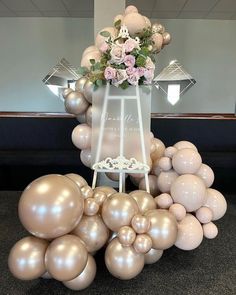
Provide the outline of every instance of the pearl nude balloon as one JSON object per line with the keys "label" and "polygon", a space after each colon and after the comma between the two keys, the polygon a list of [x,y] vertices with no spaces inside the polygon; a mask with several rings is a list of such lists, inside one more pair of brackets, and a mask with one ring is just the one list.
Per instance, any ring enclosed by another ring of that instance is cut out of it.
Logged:
{"label": "pearl nude balloon", "polygon": [[81,176],[77,174],[73,173],[69,173],[69,174],[64,175],[76,183],[79,188],[83,188],[81,187],[88,185],[87,181]]}
{"label": "pearl nude balloon", "polygon": [[92,127],[92,106],[89,106],[86,112],[86,121],[89,126]]}
{"label": "pearl nude balloon", "polygon": [[66,98],[68,94],[74,91],[74,90],[70,88],[66,88],[63,92],[62,97],[63,95],[64,100]]}
{"label": "pearl nude balloon", "polygon": [[100,187],[96,187],[94,190],[94,194],[100,191],[105,193],[107,196],[108,197],[109,197],[115,193],[117,193],[117,192],[114,188],[107,186],[98,186]]}
{"label": "pearl nude balloon", "polygon": [[107,241],[109,237],[109,231],[107,227],[100,216],[101,215],[87,216],[84,215],[81,220],[77,227],[74,229],[72,233],[80,238],[85,244],[88,251],[88,252],[92,252],[97,251],[103,247]]}
{"label": "pearl nude balloon", "polygon": [[90,197],[86,199],[85,198],[84,205],[84,214],[88,216],[92,216],[98,213],[99,209],[99,206],[95,200],[91,197]]}
{"label": "pearl nude balloon", "polygon": [[144,266],[144,255],[136,252],[132,246],[122,246],[117,238],[114,238],[106,248],[105,257],[105,263],[110,273],[115,277],[122,280],[128,280],[133,278],[137,276],[142,270]]}
{"label": "pearl nude balloon", "polygon": [[85,267],[87,262],[88,254],[86,249],[84,245],[79,238],[73,235],[66,235],[56,239],[52,241],[48,248],[46,252],[45,259],[46,268],[53,278],[62,281],[66,281],[71,280],[78,276],[83,271]]}
{"label": "pearl nude balloon", "polygon": [[204,206],[205,206],[211,209],[213,213],[213,216],[212,221],[217,220],[224,216],[225,213],[227,209],[227,204],[225,199],[223,195],[218,191],[214,189],[208,188],[206,191],[206,200],[204,204]]}
{"label": "pearl nude balloon", "polygon": [[75,89],[80,92],[83,93],[83,89],[86,82],[87,82],[87,78],[86,77],[82,77],[78,79],[75,84]]}
{"label": "pearl nude balloon", "polygon": [[73,129],[72,136],[72,141],[75,146],[80,149],[87,149],[91,148],[91,142],[92,132],[91,127],[90,127],[86,124],[79,124]]}
{"label": "pearl nude balloon", "polygon": [[133,246],[136,251],[136,252],[144,254],[151,250],[152,246],[152,239],[146,234],[138,234],[134,242]]}
{"label": "pearl nude balloon", "polygon": [[163,25],[159,23],[154,23],[152,26],[152,32],[154,33],[158,33],[163,34],[165,31],[165,29]]}
{"label": "pearl nude balloon", "polygon": [[117,235],[118,238],[120,243],[124,246],[131,246],[135,240],[136,236],[136,234],[134,230],[129,226],[124,226],[120,228]]}
{"label": "pearl nude balloon", "polygon": [[218,229],[216,225],[212,222],[210,222],[206,224],[203,224],[202,229],[203,227],[203,231],[204,237],[205,237],[209,239],[214,239],[218,234]]}
{"label": "pearl nude balloon", "polygon": [[100,207],[106,199],[107,197],[106,193],[101,191],[98,191],[94,192],[94,193],[93,197],[96,202]]}
{"label": "pearl nude balloon", "polygon": [[177,142],[174,146],[176,149],[177,147],[177,150],[188,148],[195,149],[193,150],[197,151],[197,149],[195,145],[188,141],[181,141]]}
{"label": "pearl nude balloon", "polygon": [[76,184],[67,177],[61,175],[51,174],[39,178],[33,181],[24,191],[20,199],[18,209],[19,217],[22,224],[29,232],[38,237],[49,239],[55,238],[63,235],[71,231],[79,222],[82,216],[84,207],[84,202],[80,190]]}
{"label": "pearl nude balloon", "polygon": [[163,171],[167,171],[171,170],[172,166],[172,163],[170,158],[168,157],[164,157],[160,158],[160,159],[158,164],[161,170]]}
{"label": "pearl nude balloon", "polygon": [[166,172],[162,171],[159,175],[157,179],[157,185],[159,189],[162,193],[169,193],[171,188],[172,183],[178,178],[178,175],[173,169]]}
{"label": "pearl nude balloon", "polygon": [[150,154],[152,161],[154,161],[163,156],[165,150],[165,146],[164,143],[160,140],[156,138],[155,138],[151,140]]}
{"label": "pearl nude balloon", "polygon": [[165,193],[164,193],[162,194],[161,194],[155,198],[155,201],[158,207],[162,209],[167,209],[173,204],[173,200],[169,194]]}
{"label": "pearl nude balloon", "polygon": [[64,281],[63,284],[68,288],[75,291],[78,291],[86,289],[89,285],[93,282],[96,275],[96,271],[97,269],[95,260],[92,255],[89,254],[88,257],[87,263],[84,269],[81,274],[72,280],[68,281]]}
{"label": "pearl nude balloon", "polygon": [[44,260],[45,253],[49,244],[45,240],[30,236],[22,239],[17,242],[12,248],[9,255],[8,260],[8,265],[11,272],[16,278],[23,280],[30,280],[38,278],[43,275],[46,271]]}
{"label": "pearl nude balloon", "polygon": [[90,60],[93,59],[94,59],[96,63],[97,62],[101,59],[101,54],[99,50],[98,49],[90,52],[89,52],[82,56],[81,63],[81,67],[83,67],[90,68],[92,64],[91,64]]}
{"label": "pearl nude balloon", "polygon": [[81,161],[85,166],[90,168],[92,164],[91,159],[92,161],[92,158],[91,149],[85,149],[81,151],[80,156]]}
{"label": "pearl nude balloon", "polygon": [[150,219],[146,216],[144,216],[140,214],[136,214],[132,219],[131,224],[136,233],[141,234],[145,233],[149,230],[150,226]]}
{"label": "pearl nude balloon", "polygon": [[76,119],[80,122],[78,123],[84,124],[82,123],[86,123],[86,114],[84,113],[81,114],[76,116]]}
{"label": "pearl nude balloon", "polygon": [[125,15],[123,21],[122,20],[122,25],[125,25],[128,29],[130,35],[133,36],[139,33],[141,33],[146,26],[146,22],[142,15],[136,12],[132,12]]}
{"label": "pearl nude balloon", "polygon": [[151,39],[153,43],[153,51],[158,53],[161,50],[163,42],[163,38],[161,34],[159,33],[154,33],[151,38]]}
{"label": "pearl nude balloon", "polygon": [[156,209],[156,204],[152,195],[143,190],[134,190],[136,191],[132,191],[129,195],[133,197],[135,200],[138,206],[140,213],[143,214],[147,211],[149,210]]}
{"label": "pearl nude balloon", "polygon": [[188,213],[184,219],[178,223],[178,232],[177,239],[175,243],[175,246],[183,250],[192,250],[196,248],[201,244],[203,237],[203,232],[202,227],[198,220],[191,214]]}
{"label": "pearl nude balloon", "polygon": [[67,112],[75,115],[79,115],[86,111],[89,105],[87,101],[82,93],[78,91],[72,91],[66,96],[64,104],[65,104],[65,108]]}
{"label": "pearl nude balloon", "polygon": [[212,220],[213,216],[213,214],[212,210],[207,207],[204,207],[204,206],[200,208],[196,211],[196,218],[200,221],[198,222],[205,224],[203,223],[208,223]]}
{"label": "pearl nude balloon", "polygon": [[93,191],[91,187],[87,185],[85,187],[84,185],[81,189],[81,192],[84,199],[91,198],[93,197]]}
{"label": "pearl nude balloon", "polygon": [[206,186],[206,187],[210,188],[214,181],[214,173],[212,169],[207,165],[206,164],[202,164],[199,169],[196,173],[196,175],[200,177],[204,182]]}
{"label": "pearl nude balloon", "polygon": [[184,206],[187,212],[191,212],[196,210],[200,208],[205,202],[206,196],[206,190],[204,182],[197,176],[190,174],[180,175],[172,184],[171,187],[171,195],[175,203],[179,203]]}
{"label": "pearl nude balloon", "polygon": [[162,36],[163,38],[163,45],[168,45],[171,41],[171,36],[168,32],[164,32]]}
{"label": "pearl nude balloon", "polygon": [[144,256],[145,262],[145,264],[152,264],[156,262],[161,258],[163,254],[163,250],[160,250],[154,249],[153,248],[147,252]]}
{"label": "pearl nude balloon", "polygon": [[86,99],[89,103],[92,103],[92,97],[93,93],[94,85],[91,81],[88,80],[85,84],[83,90],[84,95]]}
{"label": "pearl nude balloon", "polygon": [[169,209],[169,212],[173,214],[175,217],[177,221],[181,221],[186,215],[186,210],[184,206],[180,204],[176,203],[174,204],[172,204]]}
{"label": "pearl nude balloon", "polygon": [[97,51],[99,49],[94,45],[90,45],[92,46],[87,47],[84,51],[82,55],[82,57],[88,53],[90,53],[94,51]]}
{"label": "pearl nude balloon", "polygon": [[164,156],[166,157],[173,158],[174,154],[177,152],[177,148],[170,146],[171,147],[167,147],[164,152]]}
{"label": "pearl nude balloon", "polygon": [[122,226],[129,225],[134,215],[138,213],[139,210],[136,201],[127,194],[123,193],[116,193],[107,198],[103,204],[102,211],[102,216],[103,220],[109,229],[113,230],[114,231],[118,231]]}
{"label": "pearl nude balloon", "polygon": [[202,160],[200,154],[196,151],[192,149],[188,148],[184,149],[182,149],[175,153],[172,160],[172,164],[175,171],[179,174],[195,174],[199,169],[202,163]]}
{"label": "pearl nude balloon", "polygon": [[147,233],[151,238],[153,243],[152,248],[157,249],[163,250],[168,248],[172,246],[175,243],[177,236],[178,229],[177,222],[174,216],[169,211],[162,209],[157,209],[155,210],[151,210],[147,212],[146,212],[145,216],[148,216],[150,219],[151,225]]}
{"label": "pearl nude balloon", "polygon": [[[153,196],[157,195],[159,193],[159,189],[157,183],[157,177],[154,175],[148,175],[149,184],[150,190],[150,194]],[[146,185],[145,178],[142,178],[139,183],[139,190],[146,190]]]}

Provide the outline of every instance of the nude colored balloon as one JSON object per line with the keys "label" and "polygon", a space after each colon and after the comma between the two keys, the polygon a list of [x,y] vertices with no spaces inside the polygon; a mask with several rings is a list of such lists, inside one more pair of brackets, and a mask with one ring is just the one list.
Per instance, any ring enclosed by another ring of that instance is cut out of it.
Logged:
{"label": "nude colored balloon", "polygon": [[84,202],[80,190],[76,184],[67,177],[61,175],[51,174],[39,178],[33,181],[24,191],[20,199],[18,209],[19,217],[22,224],[29,232],[38,237],[49,239],[58,237],[71,231],[79,222],[83,214]]}
{"label": "nude colored balloon", "polygon": [[43,275],[46,271],[44,260],[44,257],[49,243],[45,240],[30,236],[22,239],[17,242],[12,248],[9,255],[8,260],[8,266],[12,274],[17,278],[23,280],[30,280],[38,278]]}
{"label": "nude colored balloon", "polygon": [[86,121],[89,126],[92,127],[92,106],[89,106],[86,112]]}
{"label": "nude colored balloon", "polygon": [[147,211],[149,210],[156,209],[156,204],[152,195],[143,190],[134,190],[136,191],[132,191],[129,195],[133,197],[135,200],[138,206],[140,213],[143,214]]}
{"label": "nude colored balloon", "polygon": [[81,161],[85,166],[90,168],[92,164],[92,158],[91,149],[85,149],[81,151],[80,156]]}
{"label": "nude colored balloon", "polygon": [[80,122],[78,123],[84,124],[82,123],[86,123],[86,113],[82,113],[82,114],[76,116],[76,119]]}
{"label": "nude colored balloon", "polygon": [[197,176],[190,174],[180,175],[172,184],[171,187],[171,195],[175,203],[179,203],[184,206],[187,212],[191,212],[196,210],[200,208],[200,207],[204,205],[206,198],[206,190],[204,182]]}
{"label": "nude colored balloon", "polygon": [[201,223],[208,223],[212,220],[213,216],[213,213],[211,209],[207,207],[203,207],[205,206],[201,207],[196,211],[196,217],[199,221]]}
{"label": "nude colored balloon", "polygon": [[88,47],[83,51],[82,57],[88,53],[90,53],[94,51],[97,51],[99,49],[94,45],[92,45]]}
{"label": "nude colored balloon", "polygon": [[106,199],[107,197],[106,193],[105,193],[101,191],[98,191],[94,192],[94,193],[93,197],[96,202],[100,207]]}
{"label": "nude colored balloon", "polygon": [[161,194],[155,198],[155,201],[158,207],[162,209],[167,209],[173,204],[173,200],[170,195],[166,193],[163,193]]}
{"label": "nude colored balloon", "polygon": [[178,149],[178,150],[188,148],[194,149],[196,152],[197,150],[196,146],[192,143],[188,141],[180,141],[178,142],[173,146]]}
{"label": "nude colored balloon", "polygon": [[[153,196],[157,195],[159,193],[159,189],[157,183],[157,177],[154,175],[148,175],[149,184],[150,190],[150,194]],[[142,178],[139,183],[139,190],[146,190],[146,185],[145,178]]]}
{"label": "nude colored balloon", "polygon": [[200,154],[196,151],[190,148],[185,148],[187,149],[182,149],[176,152],[173,157],[172,162],[173,167],[176,172],[181,175],[182,174],[195,174],[199,169],[202,163],[202,160]]}
{"label": "nude colored balloon", "polygon": [[196,173],[196,175],[200,177],[204,182],[206,186],[206,187],[210,188],[214,181],[214,173],[212,169],[207,165],[206,164],[202,164],[199,169]]}
{"label": "nude colored balloon", "polygon": [[159,167],[162,169],[160,170],[167,171],[171,170],[172,166],[172,162],[170,158],[168,157],[161,157],[159,161]]}
{"label": "nude colored balloon", "polygon": [[150,28],[151,26],[151,22],[149,18],[145,16],[143,16],[146,24],[146,28]]}
{"label": "nude colored balloon", "polygon": [[53,279],[51,275],[46,271],[41,277],[41,278],[46,279]]}
{"label": "nude colored balloon", "polygon": [[107,41],[109,37],[105,37],[100,34],[100,33],[105,31],[110,33],[110,36],[113,38],[115,38],[117,33],[116,29],[113,27],[106,27],[104,28],[100,31],[99,32],[96,37],[95,42],[95,44],[99,50],[103,44]]}
{"label": "nude colored balloon", "polygon": [[99,209],[99,205],[97,203],[94,198],[90,197],[89,197],[85,199],[84,204],[84,214],[88,216],[92,216],[98,213]]}
{"label": "nude colored balloon", "polygon": [[107,267],[109,272],[115,277],[122,280],[128,280],[133,278],[137,276],[142,270],[144,266],[144,255],[136,252],[132,246],[122,246],[116,237],[114,238],[106,248],[105,257],[105,263]]}
{"label": "nude colored balloon", "polygon": [[81,63],[81,67],[83,67],[90,68],[92,64],[91,64],[90,60],[93,59],[94,59],[96,63],[97,62],[101,59],[101,54],[99,50],[98,49],[87,53],[82,56]]}
{"label": "nude colored balloon", "polygon": [[164,193],[169,193],[171,188],[171,186],[178,177],[178,174],[172,169],[166,172],[162,171],[159,175],[157,179],[157,185],[159,190]]}
{"label": "nude colored balloon", "polygon": [[186,214],[186,210],[184,206],[180,204],[176,203],[174,204],[172,204],[169,209],[169,212],[173,214],[178,222],[179,221],[180,221],[185,218]]}
{"label": "nude colored balloon", "polygon": [[136,214],[132,219],[131,224],[136,233],[141,234],[145,233],[149,230],[150,226],[150,219],[146,216],[144,216],[140,214]]}
{"label": "nude colored balloon", "polygon": [[152,32],[154,33],[158,33],[163,34],[165,31],[165,29],[163,25],[159,23],[153,23],[152,28]]}
{"label": "nude colored balloon", "polygon": [[85,267],[87,262],[88,254],[86,249],[84,245],[79,238],[73,235],[65,235],[52,241],[48,248],[46,252],[45,259],[46,268],[53,278],[62,281],[66,281],[71,280],[78,276],[82,272]]}
{"label": "nude colored balloon", "polygon": [[62,97],[63,95],[64,100],[66,98],[68,94],[74,91],[74,90],[70,88],[66,88],[63,92]]}
{"label": "nude colored balloon", "polygon": [[143,29],[146,27],[146,23],[145,20],[142,15],[136,12],[132,12],[125,15],[123,21],[122,20],[122,25],[125,25],[128,29],[130,35],[133,36],[139,33],[142,33]]}
{"label": "nude colored balloon", "polygon": [[161,159],[156,159],[158,160],[153,161],[152,169],[151,173],[156,176],[158,177],[162,171],[162,170],[159,165],[159,160]]}
{"label": "nude colored balloon", "polygon": [[89,254],[88,257],[87,263],[84,269],[81,274],[72,280],[68,281],[64,281],[63,284],[68,288],[75,291],[78,291],[86,289],[89,285],[93,282],[96,275],[96,271],[97,269],[95,260],[92,255]]}
{"label": "nude colored balloon", "polygon": [[130,5],[126,7],[125,11],[125,15],[129,14],[130,13],[138,13],[138,11],[137,7],[133,6],[134,5]]}
{"label": "nude colored balloon", "polygon": [[168,32],[164,32],[162,36],[163,36],[163,45],[168,45],[171,41],[171,36]]}
{"label": "nude colored balloon", "polygon": [[97,251],[103,247],[106,243],[109,237],[109,231],[107,227],[100,216],[101,215],[87,216],[84,215],[81,220],[77,227],[73,230],[73,234],[79,237],[85,244],[88,251],[88,252],[92,252]]}
{"label": "nude colored balloon", "polygon": [[160,140],[156,138],[155,138],[151,140],[150,154],[152,161],[154,161],[162,157],[164,153],[165,149],[165,147],[164,143]]}
{"label": "nude colored balloon", "polygon": [[145,213],[145,216],[148,216],[150,219],[151,225],[147,233],[151,238],[153,244],[151,248],[164,250],[170,247],[175,243],[177,236],[178,229],[177,222],[175,218],[169,211],[162,209],[158,209],[154,210],[151,210]]}
{"label": "nude colored balloon", "polygon": [[64,102],[66,111],[69,113],[76,115],[79,115],[86,111],[89,105],[87,101],[82,93],[78,91],[71,91],[66,97]]}
{"label": "nude colored balloon", "polygon": [[174,154],[177,152],[177,148],[176,148],[172,146],[168,147],[167,147],[164,152],[164,156],[166,157],[173,158]]}
{"label": "nude colored balloon", "polygon": [[104,221],[108,228],[114,231],[118,231],[120,227],[130,224],[132,219],[134,215],[138,213],[139,210],[136,201],[127,194],[123,193],[116,193],[107,198],[103,204],[102,213],[102,217]]}
{"label": "nude colored balloon", "polygon": [[89,103],[92,103],[92,97],[93,93],[94,85],[91,81],[88,80],[85,84],[83,90],[84,95],[86,99]]}
{"label": "nude colored balloon", "polygon": [[217,220],[224,216],[224,215],[226,212],[227,208],[227,204],[225,199],[223,195],[218,191],[214,189],[208,188],[206,191],[206,200],[204,204],[204,206],[205,206],[211,209],[213,213],[213,216],[212,221]]}
{"label": "nude colored balloon", "polygon": [[204,237],[205,237],[209,239],[214,239],[218,234],[218,229],[216,225],[212,222],[208,222],[210,223],[203,224],[202,229],[203,227],[203,231]]}
{"label": "nude colored balloon", "polygon": [[79,124],[73,129],[72,136],[72,141],[75,146],[79,149],[87,149],[91,148],[91,144],[92,130],[87,124]]}
{"label": "nude colored balloon", "polygon": [[163,38],[161,34],[159,33],[154,33],[151,38],[152,42],[153,42],[152,47],[153,45],[153,51],[158,53],[161,50],[163,42]]}
{"label": "nude colored balloon", "polygon": [[136,251],[136,252],[145,254],[146,253],[151,250],[152,246],[152,239],[148,236],[150,235],[144,234],[138,234],[133,244],[133,246]]}
{"label": "nude colored balloon", "polygon": [[156,262],[161,258],[163,254],[163,250],[160,250],[154,249],[153,248],[147,252],[144,256],[145,260],[145,264],[152,264]]}
{"label": "nude colored balloon", "polygon": [[184,219],[178,223],[178,232],[177,239],[175,243],[175,246],[183,250],[192,250],[196,248],[201,244],[203,237],[203,232],[202,227],[198,220],[191,214],[188,213]]}
{"label": "nude colored balloon", "polygon": [[87,78],[86,77],[82,77],[78,79],[75,84],[75,89],[80,92],[83,93],[84,86],[87,81]]}
{"label": "nude colored balloon", "polygon": [[91,187],[87,185],[85,187],[84,185],[81,189],[81,192],[84,199],[91,198],[93,197],[93,193],[94,193]]}
{"label": "nude colored balloon", "polygon": [[105,193],[107,196],[108,197],[109,197],[115,193],[117,193],[117,192],[114,188],[107,186],[98,186],[100,187],[96,187],[94,190],[94,194],[97,192],[101,191]]}
{"label": "nude colored balloon", "polygon": [[79,188],[83,188],[81,187],[88,185],[87,181],[81,176],[77,174],[73,173],[69,173],[69,174],[64,175],[69,178],[75,182]]}
{"label": "nude colored balloon", "polygon": [[124,226],[120,228],[117,234],[119,241],[123,246],[131,246],[135,240],[136,236],[136,234],[134,230],[129,226]]}

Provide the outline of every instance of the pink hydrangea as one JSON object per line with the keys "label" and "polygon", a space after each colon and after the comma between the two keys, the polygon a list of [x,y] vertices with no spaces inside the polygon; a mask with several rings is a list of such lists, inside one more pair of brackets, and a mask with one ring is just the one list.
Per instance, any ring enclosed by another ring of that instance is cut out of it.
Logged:
{"label": "pink hydrangea", "polygon": [[132,55],[126,55],[124,59],[124,62],[127,67],[133,67],[135,64],[135,57]]}
{"label": "pink hydrangea", "polygon": [[139,79],[140,77],[138,72],[137,70],[134,74],[130,75],[129,76],[127,80],[131,85],[138,85]]}
{"label": "pink hydrangea", "polygon": [[106,80],[114,79],[116,76],[116,69],[108,66],[108,68],[107,66],[104,72],[104,75]]}
{"label": "pink hydrangea", "polygon": [[122,44],[120,45],[117,44],[113,46],[110,53],[111,57],[111,58],[110,62],[116,64],[120,64],[124,62],[125,54],[125,50],[123,45]]}
{"label": "pink hydrangea", "polygon": [[130,52],[135,48],[139,48],[139,45],[137,41],[133,39],[129,38],[131,39],[127,39],[124,44],[125,52],[129,53]]}

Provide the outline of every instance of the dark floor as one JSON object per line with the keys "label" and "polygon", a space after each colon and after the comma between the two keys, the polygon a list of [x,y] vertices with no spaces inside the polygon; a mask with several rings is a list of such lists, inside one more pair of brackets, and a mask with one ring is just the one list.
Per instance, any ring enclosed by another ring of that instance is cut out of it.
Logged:
{"label": "dark floor", "polygon": [[[87,289],[79,294],[170,294],[197,294],[202,295],[206,294],[213,295],[236,294],[236,196],[227,196],[228,208],[226,215],[220,220],[216,222],[219,228],[219,236],[214,240],[204,240],[200,247],[194,251],[186,252],[173,247],[165,252],[161,260],[153,265],[146,266],[140,275],[135,279],[128,281],[121,281],[112,277],[105,268],[103,260],[103,253],[99,253],[96,258],[98,270],[95,282]],[[16,192],[0,192],[0,294],[4,295],[8,294],[12,295],[27,294],[39,295],[48,294],[76,294],[67,289],[60,283],[53,280],[45,280],[41,279],[32,281],[20,281],[12,277],[7,268],[7,258],[10,249],[17,240],[27,235],[20,223],[17,216],[17,205],[20,193]]]}

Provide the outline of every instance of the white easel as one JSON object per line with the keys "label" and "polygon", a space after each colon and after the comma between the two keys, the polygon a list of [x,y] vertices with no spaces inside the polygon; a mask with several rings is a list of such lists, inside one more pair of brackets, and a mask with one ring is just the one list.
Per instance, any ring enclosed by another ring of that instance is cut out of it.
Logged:
{"label": "white easel", "polygon": [[[95,188],[97,180],[97,172],[104,172],[119,173],[119,192],[125,192],[125,173],[134,174],[143,173],[145,177],[145,183],[147,192],[150,192],[148,173],[150,169],[147,163],[145,147],[143,126],[139,87],[135,85],[135,95],[125,96],[120,96],[110,95],[110,84],[108,83],[106,84],[104,100],[102,111],[101,118],[100,130],[98,138],[98,144],[95,159],[95,163],[92,168],[94,171],[92,186],[93,190]],[[108,102],[110,100],[120,100],[121,104],[120,125],[120,154],[117,158],[113,159],[109,157],[99,162],[101,154],[102,141],[104,136],[105,118]],[[138,115],[139,129],[140,133],[141,145],[142,157],[143,163],[139,162],[135,158],[127,159],[124,156],[124,116],[125,112],[124,108],[125,100],[128,99],[136,100]]]}

